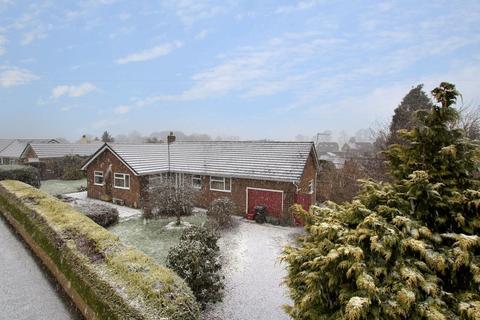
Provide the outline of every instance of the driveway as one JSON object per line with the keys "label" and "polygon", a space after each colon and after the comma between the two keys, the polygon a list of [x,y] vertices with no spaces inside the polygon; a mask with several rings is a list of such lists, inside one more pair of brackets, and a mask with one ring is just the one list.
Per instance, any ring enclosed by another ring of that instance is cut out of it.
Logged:
{"label": "driveway", "polygon": [[83,319],[80,315],[61,291],[58,286],[42,268],[41,264],[34,258],[19,238],[9,226],[2,216],[0,218],[0,319],[46,319],[50,320]]}
{"label": "driveway", "polygon": [[282,284],[282,280],[286,273],[285,267],[278,258],[284,245],[292,242],[294,238],[303,232],[303,228],[280,227],[267,224],[261,225],[240,219],[238,227],[232,231],[224,232],[219,242],[224,261],[224,270],[226,288],[223,302],[209,307],[203,314],[203,319],[207,320],[222,319],[236,320],[291,319],[283,312],[282,305],[290,303],[286,287]]}

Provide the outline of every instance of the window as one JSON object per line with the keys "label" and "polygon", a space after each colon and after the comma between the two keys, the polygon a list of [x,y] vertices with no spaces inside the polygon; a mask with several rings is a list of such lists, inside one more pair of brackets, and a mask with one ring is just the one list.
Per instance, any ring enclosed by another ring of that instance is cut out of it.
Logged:
{"label": "window", "polygon": [[210,176],[210,190],[217,191],[227,192],[231,192],[231,180],[230,178],[222,177],[216,177],[212,176],[211,178]]}
{"label": "window", "polygon": [[124,189],[129,189],[130,187],[130,174],[116,173],[114,175],[114,186],[115,188]]}
{"label": "window", "polygon": [[94,171],[94,184],[97,185],[103,185],[104,183],[104,179],[103,172],[99,171]]}
{"label": "window", "polygon": [[308,186],[309,193],[313,194],[314,192],[314,180],[310,180]]}
{"label": "window", "polygon": [[193,175],[192,178],[192,188],[200,190],[202,187],[202,177],[199,175]]}
{"label": "window", "polygon": [[185,186],[184,185],[184,174],[182,173],[175,173],[174,176],[175,187],[177,188]]}

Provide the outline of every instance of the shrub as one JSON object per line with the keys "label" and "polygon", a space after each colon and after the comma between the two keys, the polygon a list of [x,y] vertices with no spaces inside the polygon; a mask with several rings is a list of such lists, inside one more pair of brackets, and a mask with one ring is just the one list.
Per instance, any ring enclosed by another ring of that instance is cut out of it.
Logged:
{"label": "shrub", "polygon": [[18,165],[0,165],[0,180],[18,180],[33,186],[39,188],[41,184],[40,179],[40,175],[38,169],[30,166]]}
{"label": "shrub", "polygon": [[234,202],[230,198],[225,197],[214,200],[209,207],[207,212],[208,224],[216,229],[225,229],[234,226],[234,220],[232,217],[232,213],[236,212],[237,208]]}
{"label": "shrub", "polygon": [[65,156],[61,161],[60,165],[62,174],[61,172],[62,179],[67,180],[76,180],[81,179],[85,176],[84,175],[83,171],[80,170],[85,159],[79,156]]}
{"label": "shrub", "polygon": [[478,172],[479,149],[453,126],[458,116],[457,112],[452,106],[458,94],[453,85],[443,82],[433,93],[439,104],[428,111],[417,112],[419,125],[411,130],[398,132],[405,143],[390,146],[386,154],[394,181],[390,184],[364,180],[362,190],[353,201],[339,205],[328,202],[324,208],[313,207],[309,213],[294,205],[294,211],[301,215],[306,227],[306,233],[295,246],[285,248],[283,258],[288,264],[288,276],[286,280],[294,304],[286,308],[291,318],[301,320],[326,319],[388,319],[480,319],[480,183],[473,173]]}
{"label": "shrub", "polygon": [[148,209],[144,211],[144,216],[147,218],[155,217],[158,215],[176,216],[178,225],[180,222],[180,217],[183,215],[189,215],[192,211],[194,198],[196,194],[196,190],[191,187],[186,185],[182,186],[176,186],[174,182],[170,179],[166,179],[166,181],[150,181],[148,192],[148,200],[146,206]]}
{"label": "shrub", "polygon": [[167,266],[177,272],[177,274],[187,282],[196,298],[203,308],[210,302],[216,302],[221,301],[223,294],[223,277],[219,273],[222,267],[219,256],[219,249],[217,245],[218,237],[211,231],[203,227],[194,226],[183,231],[179,244],[171,248],[167,257]]}
{"label": "shrub", "polygon": [[119,217],[119,213],[117,209],[110,206],[104,204],[90,203],[83,203],[81,204],[75,204],[74,208],[83,213],[88,217],[98,224],[104,227],[107,227],[118,222]]}

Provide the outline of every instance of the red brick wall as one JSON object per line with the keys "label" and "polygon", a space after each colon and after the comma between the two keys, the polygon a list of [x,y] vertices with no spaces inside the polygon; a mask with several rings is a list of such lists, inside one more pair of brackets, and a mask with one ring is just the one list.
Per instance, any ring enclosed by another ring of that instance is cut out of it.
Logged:
{"label": "red brick wall", "polygon": [[315,164],[315,158],[313,152],[311,152],[308,159],[301,179],[299,185],[300,189],[299,192],[307,194],[310,193],[309,186],[309,184],[313,179],[314,187],[313,193],[311,193],[311,204],[315,204],[316,200],[316,185],[317,171],[317,167]]}
{"label": "red brick wall", "polygon": [[231,178],[231,192],[223,192],[210,190],[210,176],[202,176],[202,189],[199,194],[197,201],[197,205],[200,207],[207,208],[210,203],[214,200],[223,197],[227,197],[231,199],[235,202],[239,210],[236,214],[245,215],[246,211],[246,193],[247,187],[254,188],[277,190],[284,190],[284,197],[283,201],[284,205],[284,214],[288,214],[288,209],[293,203],[293,199],[295,190],[295,186],[289,182],[283,182],[259,180],[236,178]]}
{"label": "red brick wall", "polygon": [[105,177],[107,169],[111,164],[112,168],[112,178],[114,173],[124,173],[130,175],[130,190],[114,188],[112,180],[112,197],[123,200],[126,205],[132,207],[141,207],[140,196],[140,187],[141,185],[139,177],[134,175],[132,171],[126,166],[114,155],[107,149],[88,165],[86,172],[87,176],[87,195],[92,198],[101,199],[106,195],[105,186],[99,186],[94,184],[94,171],[102,171]]}

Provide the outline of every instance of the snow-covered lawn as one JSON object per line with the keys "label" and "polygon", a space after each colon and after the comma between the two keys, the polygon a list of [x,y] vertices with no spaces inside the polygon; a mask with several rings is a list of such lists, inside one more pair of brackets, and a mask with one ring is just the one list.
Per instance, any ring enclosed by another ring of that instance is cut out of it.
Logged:
{"label": "snow-covered lawn", "polygon": [[[283,278],[286,274],[285,266],[278,259],[284,245],[292,243],[295,238],[303,232],[303,228],[281,227],[268,224],[260,225],[238,217],[239,222],[237,227],[222,233],[219,244],[223,261],[223,272],[225,276],[225,296],[222,302],[209,306],[202,314],[202,320],[219,320],[223,319],[236,320],[265,319],[286,320],[290,318],[282,310],[282,305],[290,303],[286,288],[282,283]],[[170,248],[178,243],[182,230],[168,230],[165,226],[176,219],[174,217],[157,219],[146,222],[141,216],[141,210],[116,205],[86,197],[86,192],[79,192],[66,195],[80,201],[86,201],[97,202],[117,208],[120,215],[120,222],[108,229],[119,237],[125,243],[136,247],[155,259],[161,264],[165,264],[167,254]],[[205,211],[197,208],[192,216],[181,219],[192,224],[200,225],[204,223],[206,219]]]}
{"label": "snow-covered lawn", "polygon": [[47,180],[41,181],[41,185],[40,190],[48,193],[55,196],[56,195],[64,194],[68,193],[77,192],[80,186],[86,187],[87,183],[86,178],[78,180]]}
{"label": "snow-covered lawn", "polygon": [[292,242],[294,238],[303,232],[303,228],[280,227],[267,224],[260,225],[241,219],[238,227],[234,230],[225,232],[219,240],[219,244],[224,261],[224,270],[226,288],[223,302],[210,306],[203,314],[203,320],[214,320],[227,319],[231,320],[264,319],[280,320],[289,318],[282,309],[282,305],[290,303],[285,286],[281,284],[286,272],[285,267],[278,258],[284,245]]}
{"label": "snow-covered lawn", "polygon": [[119,205],[114,204],[112,203],[90,198],[87,197],[87,192],[85,191],[83,192],[79,192],[64,194],[64,196],[74,198],[76,203],[80,204],[85,203],[96,203],[106,205],[117,209],[119,213],[119,218],[122,219],[129,218],[141,215],[141,210]]}

